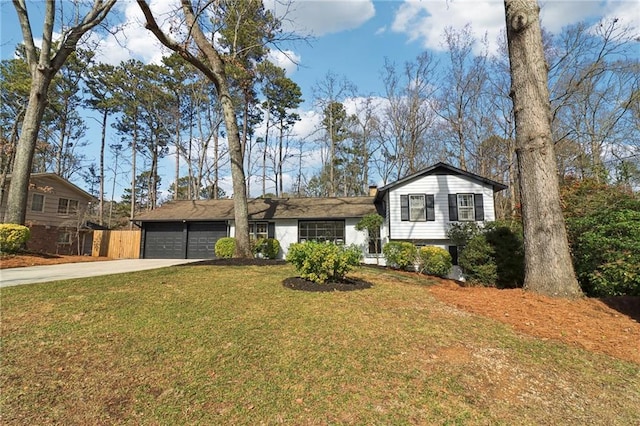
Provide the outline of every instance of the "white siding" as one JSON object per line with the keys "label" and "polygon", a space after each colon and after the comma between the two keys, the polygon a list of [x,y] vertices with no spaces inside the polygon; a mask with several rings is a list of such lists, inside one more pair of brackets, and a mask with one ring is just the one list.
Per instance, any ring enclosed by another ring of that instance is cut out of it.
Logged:
{"label": "white siding", "polygon": [[[448,194],[465,193],[483,194],[484,216],[484,221],[491,221],[495,220],[493,191],[492,187],[464,176],[454,175],[429,175],[414,180],[390,190],[387,195],[387,212],[390,234],[389,239],[438,240],[446,239],[446,233],[449,223]],[[435,221],[421,222],[401,221],[401,203],[400,196],[410,194],[434,194]]]}
{"label": "white siding", "polygon": [[[279,241],[281,248],[281,254],[282,258],[286,257],[287,252],[290,245],[298,242],[298,219],[279,219],[268,221],[275,223],[275,238]],[[367,244],[365,232],[355,230],[355,226],[361,218],[354,218],[352,219],[344,219],[345,224],[345,244],[348,245],[354,244],[360,247],[364,250]],[[235,235],[235,230],[234,221],[230,221],[229,234],[233,238]],[[331,217],[323,220],[333,220]],[[344,220],[342,219],[335,219],[338,220]]]}

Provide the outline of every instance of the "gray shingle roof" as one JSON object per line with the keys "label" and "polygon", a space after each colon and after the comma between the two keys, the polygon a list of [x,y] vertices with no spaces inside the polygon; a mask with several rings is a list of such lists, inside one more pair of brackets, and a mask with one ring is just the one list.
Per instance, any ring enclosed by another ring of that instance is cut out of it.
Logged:
{"label": "gray shingle roof", "polygon": [[[278,198],[252,199],[248,200],[249,220],[288,219],[330,219],[357,218],[376,212],[373,197],[337,197],[335,198]],[[226,220],[234,219],[234,208],[232,199],[222,199],[220,200],[197,200],[171,201],[154,210],[136,215],[134,221],[146,222],[159,221],[203,221]]]}

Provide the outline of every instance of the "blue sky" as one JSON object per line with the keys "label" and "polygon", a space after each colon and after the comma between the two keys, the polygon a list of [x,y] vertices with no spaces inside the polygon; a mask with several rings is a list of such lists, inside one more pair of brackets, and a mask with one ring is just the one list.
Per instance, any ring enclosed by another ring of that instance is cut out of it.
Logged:
{"label": "blue sky", "polygon": [[[285,47],[299,65],[292,64],[281,56],[274,55],[274,60],[287,69],[289,77],[301,86],[305,102],[299,111],[304,120],[295,127],[302,137],[315,126],[320,117],[313,109],[313,86],[329,72],[345,77],[356,85],[360,95],[382,95],[384,91],[379,75],[386,57],[399,64],[412,59],[425,50],[430,50],[437,54],[442,52],[441,37],[446,26],[461,29],[469,22],[478,38],[486,34],[494,50],[496,38],[504,26],[504,10],[502,0],[418,0],[412,1],[330,0],[303,0],[294,3],[288,18],[294,22],[295,27],[287,27],[288,30],[298,30],[315,35],[310,44],[300,43]],[[120,1],[111,23],[127,23],[126,30],[117,38],[98,38],[103,61],[115,64],[132,57],[148,62],[157,62],[164,52],[154,37],[139,24],[141,15],[136,4],[131,1]],[[594,21],[603,18],[615,16],[640,29],[640,9],[637,1],[608,0],[604,1],[566,0],[562,1],[541,1],[543,25],[552,32],[558,32],[564,26],[584,20]],[[22,39],[14,8],[10,0],[0,0],[1,29],[0,46],[2,59],[11,58],[16,44]],[[34,35],[37,39],[41,26],[38,11],[44,8],[43,1],[29,2]],[[168,159],[163,167],[166,177],[163,181],[163,190],[169,185],[173,171],[173,161]],[[151,0],[151,7],[158,12],[171,7],[169,0]],[[282,2],[277,0],[265,0],[265,5],[279,13],[282,9]],[[91,145],[97,150],[97,134],[92,131],[89,135]],[[129,178],[124,176],[118,186],[125,187]],[[116,134],[110,134],[111,144],[115,142]],[[92,149],[88,155],[92,161]],[[86,122],[92,126],[93,119]]]}

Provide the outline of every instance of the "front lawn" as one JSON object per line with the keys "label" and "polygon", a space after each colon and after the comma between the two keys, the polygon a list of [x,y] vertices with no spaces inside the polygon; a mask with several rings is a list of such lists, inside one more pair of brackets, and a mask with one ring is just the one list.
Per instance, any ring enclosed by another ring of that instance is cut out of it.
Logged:
{"label": "front lawn", "polygon": [[517,334],[507,326],[436,301],[427,290],[428,278],[366,268],[357,274],[374,285],[369,289],[346,292],[303,292],[283,287],[283,280],[296,274],[290,266],[229,266],[191,265],[121,275],[21,286],[2,290],[0,409],[2,425],[47,424],[235,424],[584,424],[623,425],[640,423],[640,365],[552,341]]}

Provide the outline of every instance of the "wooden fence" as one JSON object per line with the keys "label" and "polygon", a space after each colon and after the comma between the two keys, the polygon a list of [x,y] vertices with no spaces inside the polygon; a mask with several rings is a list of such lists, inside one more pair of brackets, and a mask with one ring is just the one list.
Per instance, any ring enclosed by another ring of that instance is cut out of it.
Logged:
{"label": "wooden fence", "polygon": [[92,256],[104,256],[115,259],[134,259],[139,258],[140,250],[141,234],[141,230],[114,230],[108,231],[96,230],[93,235]]}

